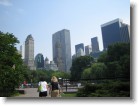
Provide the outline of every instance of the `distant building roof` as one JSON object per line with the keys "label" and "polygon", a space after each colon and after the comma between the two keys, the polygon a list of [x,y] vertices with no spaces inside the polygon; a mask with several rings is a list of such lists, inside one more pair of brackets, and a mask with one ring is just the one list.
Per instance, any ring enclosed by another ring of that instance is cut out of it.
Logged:
{"label": "distant building roof", "polygon": [[34,40],[31,34],[27,36],[26,40]]}
{"label": "distant building roof", "polygon": [[45,61],[49,61],[49,60],[46,56]]}
{"label": "distant building roof", "polygon": [[106,23],[102,24],[101,27],[104,27],[108,25],[112,24],[116,22],[122,22],[122,20],[118,18],[116,19]]}

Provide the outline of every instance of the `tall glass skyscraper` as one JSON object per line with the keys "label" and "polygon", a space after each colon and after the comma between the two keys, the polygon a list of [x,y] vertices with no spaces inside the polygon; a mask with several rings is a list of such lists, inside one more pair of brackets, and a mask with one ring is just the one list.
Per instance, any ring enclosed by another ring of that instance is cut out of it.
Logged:
{"label": "tall glass skyscraper", "polygon": [[104,50],[107,50],[108,46],[114,43],[119,42],[130,42],[130,37],[129,39],[130,35],[129,25],[128,27],[128,25],[123,23],[121,19],[116,19],[114,20],[109,22],[101,25],[102,36],[103,40],[103,44]]}
{"label": "tall glass skyscraper", "polygon": [[99,47],[98,38],[96,37],[92,38],[91,39],[92,50],[92,54],[93,53],[99,52]]}
{"label": "tall glass skyscraper", "polygon": [[59,70],[64,71],[70,71],[70,69],[72,64],[71,53],[71,46],[70,35],[70,31],[66,29],[64,29],[62,30],[57,32],[52,35],[53,36],[52,40],[53,52],[53,59],[56,64],[57,64]]}

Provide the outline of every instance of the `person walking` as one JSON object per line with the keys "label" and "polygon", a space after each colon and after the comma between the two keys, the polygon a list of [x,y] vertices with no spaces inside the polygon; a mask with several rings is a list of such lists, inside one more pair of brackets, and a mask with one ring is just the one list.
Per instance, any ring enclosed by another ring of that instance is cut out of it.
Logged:
{"label": "person walking", "polygon": [[40,81],[38,84],[39,97],[46,97],[47,95],[47,88],[48,90],[47,82],[46,82],[44,77],[42,77],[41,76]]}
{"label": "person walking", "polygon": [[60,97],[60,93],[59,88],[60,90],[58,81],[57,77],[53,76],[52,75],[51,82],[51,97]]}

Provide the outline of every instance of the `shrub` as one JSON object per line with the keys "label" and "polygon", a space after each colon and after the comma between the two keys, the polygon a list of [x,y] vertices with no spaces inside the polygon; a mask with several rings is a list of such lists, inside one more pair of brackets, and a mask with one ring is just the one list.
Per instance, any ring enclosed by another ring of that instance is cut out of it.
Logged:
{"label": "shrub", "polygon": [[130,84],[129,82],[115,81],[107,81],[107,82],[99,84],[93,84],[95,85],[90,84],[86,84],[84,87],[79,89],[77,93],[77,96],[80,97],[130,97]]}

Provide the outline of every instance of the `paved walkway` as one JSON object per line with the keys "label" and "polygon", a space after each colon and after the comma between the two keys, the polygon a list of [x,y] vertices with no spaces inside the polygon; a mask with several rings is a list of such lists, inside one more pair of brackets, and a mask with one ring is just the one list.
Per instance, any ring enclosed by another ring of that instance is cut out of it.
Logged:
{"label": "paved walkway", "polygon": [[[18,96],[16,97],[39,97],[39,92],[37,92],[37,88],[26,88],[22,89],[19,90],[25,90],[25,94],[21,94]],[[48,97],[50,97],[49,95]]]}
{"label": "paved walkway", "polygon": [[[37,92],[37,88],[27,88],[21,89],[21,88],[18,90],[24,90],[25,92],[25,94],[21,94],[18,96],[15,97],[39,97],[39,92]],[[77,92],[77,86],[76,89],[72,87],[71,89],[70,86],[67,90],[67,92]],[[66,92],[66,88],[63,87],[63,92]],[[47,97],[51,97],[49,94]],[[69,88],[70,88],[70,89],[69,90]],[[48,91],[48,93],[49,93],[49,92]]]}

